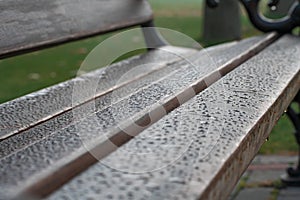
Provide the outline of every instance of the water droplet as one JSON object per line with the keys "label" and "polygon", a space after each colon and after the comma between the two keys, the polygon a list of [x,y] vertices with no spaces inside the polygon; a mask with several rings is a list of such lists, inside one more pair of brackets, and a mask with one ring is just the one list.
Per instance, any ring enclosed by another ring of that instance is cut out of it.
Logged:
{"label": "water droplet", "polygon": [[278,8],[275,6],[271,6],[270,10],[271,9],[273,11],[274,11]]}

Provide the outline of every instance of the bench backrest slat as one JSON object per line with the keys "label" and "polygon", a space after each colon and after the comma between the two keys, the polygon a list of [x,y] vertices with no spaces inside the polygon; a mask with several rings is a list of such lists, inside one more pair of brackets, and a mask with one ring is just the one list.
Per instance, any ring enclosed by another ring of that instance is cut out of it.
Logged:
{"label": "bench backrest slat", "polygon": [[0,57],[6,57],[21,53],[51,46],[62,43],[116,30],[119,29],[142,24],[152,20],[152,12],[147,0],[50,0],[0,0]]}

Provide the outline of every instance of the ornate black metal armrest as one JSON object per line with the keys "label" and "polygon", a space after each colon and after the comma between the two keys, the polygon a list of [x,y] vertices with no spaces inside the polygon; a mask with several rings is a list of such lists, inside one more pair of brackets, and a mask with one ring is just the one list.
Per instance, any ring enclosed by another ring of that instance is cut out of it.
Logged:
{"label": "ornate black metal armrest", "polygon": [[[251,21],[256,28],[264,32],[268,32],[275,31],[282,33],[286,33],[291,31],[293,29],[298,26],[300,26],[300,0],[297,1],[290,9],[289,15],[285,17],[277,20],[269,19],[261,15],[258,7],[260,0],[240,0],[240,1],[244,6],[248,14]],[[207,0],[207,2],[208,6],[213,7],[217,7],[219,2],[219,0]],[[269,4],[270,7],[276,7],[280,0],[271,0]]]}

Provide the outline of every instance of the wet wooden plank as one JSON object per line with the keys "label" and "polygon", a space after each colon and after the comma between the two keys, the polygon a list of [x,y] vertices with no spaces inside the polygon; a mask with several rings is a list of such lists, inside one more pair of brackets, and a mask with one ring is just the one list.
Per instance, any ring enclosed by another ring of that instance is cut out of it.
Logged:
{"label": "wet wooden plank", "polygon": [[51,195],[49,199],[71,198],[124,199],[128,198],[135,199],[225,199],[241,175],[266,139],[279,118],[297,93],[300,85],[300,41],[298,37],[287,35],[251,59],[246,62],[201,93],[166,116],[131,140],[126,144],[72,180],[55,193]]}
{"label": "wet wooden plank", "polygon": [[[0,141],[24,131],[31,127],[56,117],[62,113],[69,111],[80,104],[92,100],[96,97],[102,96],[113,92],[113,91],[150,74],[156,71],[162,70],[170,64],[174,62],[182,60],[182,58],[166,51],[157,49],[135,57],[113,64],[108,67],[99,69],[78,77],[24,96],[0,105]],[[85,95],[83,99],[79,102],[77,104],[73,98],[74,86],[77,88],[88,88],[89,81],[94,81],[97,86],[97,91],[89,95]],[[189,56],[197,51],[193,49],[170,47],[164,47],[167,49],[172,48],[173,53],[176,52],[182,56]],[[148,64],[148,66],[141,68],[144,64]],[[133,71],[137,71],[134,73],[129,73]],[[123,78],[125,74],[127,78]]]}
{"label": "wet wooden plank", "polygon": [[152,20],[152,12],[147,0],[56,0],[29,0],[25,1],[21,0],[7,0],[5,1],[0,1],[0,57],[5,57],[37,49],[87,37],[94,35],[144,23]]}
{"label": "wet wooden plank", "polygon": [[[119,100],[102,104],[103,99],[98,101],[95,113],[97,118],[85,117],[80,118],[72,124],[67,123],[54,129],[47,123],[54,124],[52,120],[33,127],[21,134],[16,135],[1,142],[1,145],[5,151],[0,163],[3,190],[16,192],[24,189],[38,195],[45,195],[58,187],[97,161],[87,151],[87,147],[81,142],[88,141],[94,141],[98,142],[101,149],[105,148],[105,142],[113,141],[119,145],[123,145],[127,140],[116,127],[120,127],[120,124],[129,124],[137,120],[143,124],[147,118],[145,116],[151,107],[156,108],[157,102],[166,109],[162,116],[157,115],[152,123],[158,120],[164,115],[174,109],[182,103],[188,100],[191,96],[185,97],[186,92],[195,86],[197,94],[215,81],[214,72],[219,70],[220,74],[219,78],[226,74],[220,69],[226,69],[230,70],[258,52],[276,38],[276,35],[270,35],[248,39],[238,43],[217,47],[210,48],[206,51],[201,51],[176,62],[169,64],[163,68],[113,92]],[[79,116],[86,116],[82,113],[89,111],[91,105],[82,105],[79,109]],[[73,117],[72,112],[65,115],[59,120]],[[18,144],[21,139],[26,144],[22,146],[9,144]],[[111,150],[105,149],[102,156],[107,155]],[[203,87],[197,87],[197,84],[204,81]],[[176,102],[179,93],[183,98]],[[151,123],[143,127],[147,128]],[[136,92],[134,88],[139,88]],[[109,94],[107,98],[112,98]],[[14,146],[20,146],[15,149]],[[135,117],[133,121],[131,117]],[[34,141],[31,137],[35,137]],[[99,140],[95,140],[96,136]]]}

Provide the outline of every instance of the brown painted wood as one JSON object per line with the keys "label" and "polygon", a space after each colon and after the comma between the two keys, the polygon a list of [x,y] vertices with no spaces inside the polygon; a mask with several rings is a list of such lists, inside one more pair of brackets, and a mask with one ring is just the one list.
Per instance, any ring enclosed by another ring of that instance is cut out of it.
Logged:
{"label": "brown painted wood", "polygon": [[5,1],[0,1],[0,56],[1,58],[58,44],[87,37],[98,34],[145,23],[152,19],[152,12],[147,0],[50,0],[7,0]]}

